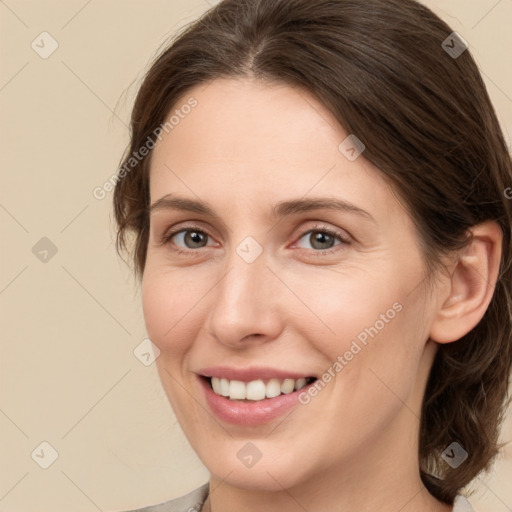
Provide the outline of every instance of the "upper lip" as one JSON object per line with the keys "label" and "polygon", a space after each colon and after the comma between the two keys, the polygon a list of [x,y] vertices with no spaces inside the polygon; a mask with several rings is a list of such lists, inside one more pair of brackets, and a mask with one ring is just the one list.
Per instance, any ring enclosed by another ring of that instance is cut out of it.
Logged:
{"label": "upper lip", "polygon": [[248,382],[261,379],[268,379],[275,378],[280,380],[289,379],[298,379],[300,378],[315,377],[311,374],[289,371],[267,367],[261,367],[239,368],[224,366],[217,366],[200,369],[197,373],[204,377],[212,377],[225,378],[229,380],[236,380],[244,382]]}

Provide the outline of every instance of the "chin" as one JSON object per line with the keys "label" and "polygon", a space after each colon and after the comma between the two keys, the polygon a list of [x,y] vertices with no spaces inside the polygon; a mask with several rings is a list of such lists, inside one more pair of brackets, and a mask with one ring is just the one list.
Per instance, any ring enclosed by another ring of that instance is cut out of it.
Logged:
{"label": "chin", "polygon": [[[293,487],[308,479],[308,470],[304,463],[286,456],[293,453],[293,448],[280,447],[278,451],[268,449],[266,456],[263,448],[261,458],[251,464],[249,460],[244,465],[243,455],[251,450],[242,451],[250,442],[243,442],[233,442],[219,454],[210,451],[207,456],[201,458],[208,471],[218,479],[238,488],[254,491],[266,491],[271,492]],[[241,453],[240,459],[236,454]]]}
{"label": "chin", "polygon": [[[220,473],[209,471],[214,474],[218,479],[238,488],[250,491],[265,492],[274,492],[293,487],[299,483],[298,476],[291,467],[286,470],[282,470],[271,465],[267,468],[262,467],[257,469],[255,467],[248,469],[232,468],[228,466],[219,469]],[[232,471],[227,478],[226,475]]]}

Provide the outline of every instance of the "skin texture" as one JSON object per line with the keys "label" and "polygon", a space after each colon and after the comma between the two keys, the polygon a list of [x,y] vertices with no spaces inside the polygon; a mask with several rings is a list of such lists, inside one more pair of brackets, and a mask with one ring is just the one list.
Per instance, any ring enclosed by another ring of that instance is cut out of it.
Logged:
{"label": "skin texture", "polygon": [[[147,259],[143,279],[143,310],[149,337],[161,352],[157,365],[162,384],[184,432],[211,475],[209,508],[214,511],[277,511],[370,510],[411,512],[452,510],[432,497],[421,484],[417,459],[419,418],[426,381],[438,344],[457,340],[479,322],[491,298],[501,250],[500,230],[493,222],[478,226],[470,248],[448,261],[448,269],[429,286],[419,248],[416,228],[381,172],[361,156],[351,163],[337,148],[348,134],[321,103],[307,92],[286,86],[252,80],[216,80],[188,91],[179,105],[193,95],[199,105],[157,144],[152,155],[150,179],[151,204],[169,193],[207,203],[217,216],[174,210],[156,210],[151,217]],[[225,424],[210,413],[196,374],[203,367],[222,365],[237,367],[266,366],[319,376],[347,351],[358,334],[374,324],[397,302],[403,307],[310,403],[294,407],[290,413],[258,428]],[[354,213],[321,209],[272,218],[270,209],[278,201],[320,197],[340,198],[368,211],[374,221]],[[264,252],[249,264],[236,253],[237,246],[250,235],[262,246]],[[246,468],[236,454],[250,440],[263,455],[254,467]],[[160,243],[165,234],[187,228],[206,232],[202,243],[176,235],[166,244]],[[335,230],[350,243],[333,238],[319,246],[313,234],[324,229]]]}

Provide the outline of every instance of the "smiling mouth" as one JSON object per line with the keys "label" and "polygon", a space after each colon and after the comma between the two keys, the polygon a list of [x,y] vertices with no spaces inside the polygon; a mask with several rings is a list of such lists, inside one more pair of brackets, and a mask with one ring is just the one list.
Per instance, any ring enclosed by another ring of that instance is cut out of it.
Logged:
{"label": "smiling mouth", "polygon": [[236,380],[231,380],[224,378],[202,376],[201,378],[207,381],[214,393],[233,401],[251,402],[267,400],[277,397],[283,394],[289,394],[301,389],[317,380],[317,377],[311,377],[295,379],[279,379],[275,378],[267,379],[260,379],[247,382]]}

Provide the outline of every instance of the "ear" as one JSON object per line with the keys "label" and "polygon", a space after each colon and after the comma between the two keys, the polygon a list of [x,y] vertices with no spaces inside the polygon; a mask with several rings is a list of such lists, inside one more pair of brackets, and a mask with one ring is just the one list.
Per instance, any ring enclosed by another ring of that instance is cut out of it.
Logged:
{"label": "ear", "polygon": [[442,281],[444,293],[439,294],[439,303],[432,322],[429,338],[438,343],[448,343],[458,340],[473,329],[480,321],[484,315],[492,298],[498,276],[501,258],[503,233],[499,225],[494,221],[486,221],[470,229],[473,237],[466,247],[460,251],[447,279]]}

